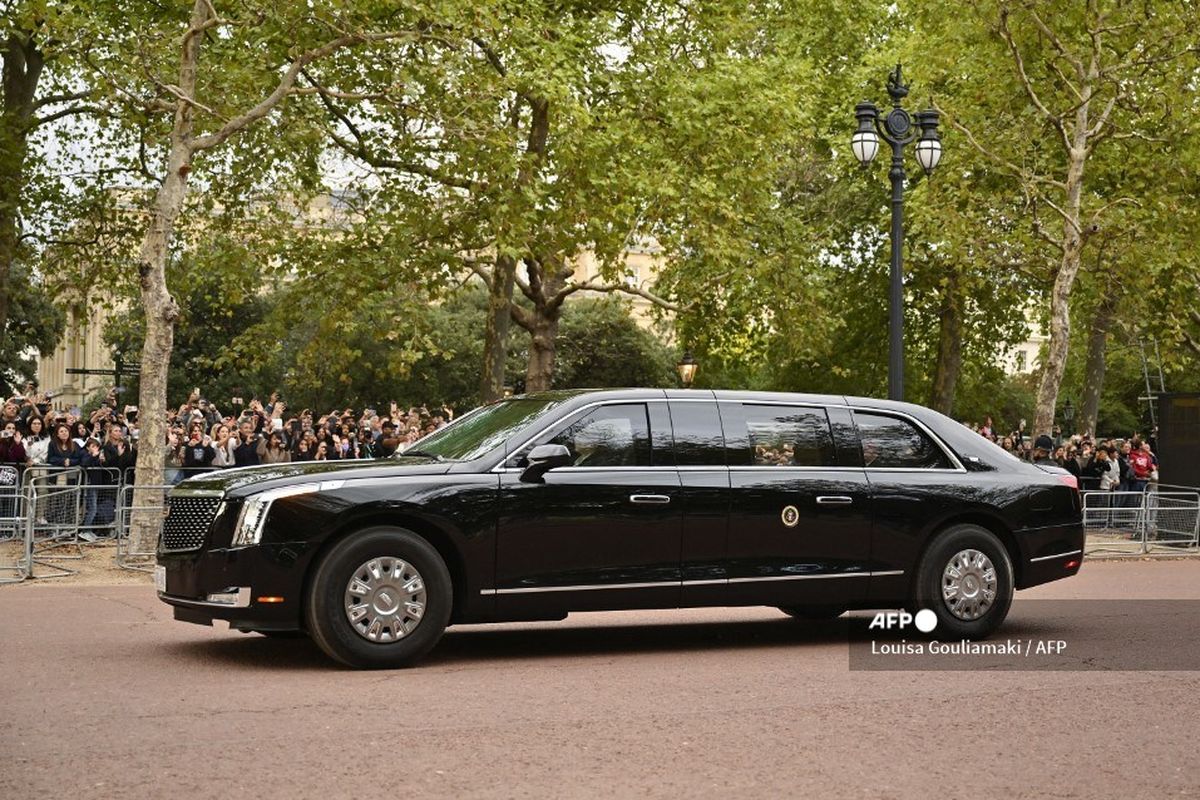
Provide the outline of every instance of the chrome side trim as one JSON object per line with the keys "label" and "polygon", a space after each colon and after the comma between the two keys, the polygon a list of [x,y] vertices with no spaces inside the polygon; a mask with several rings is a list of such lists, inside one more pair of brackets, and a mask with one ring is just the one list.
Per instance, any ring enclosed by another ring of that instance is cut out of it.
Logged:
{"label": "chrome side trim", "polygon": [[811,575],[791,575],[764,577],[755,577],[733,578],[728,579],[728,583],[732,584],[737,583],[766,582],[819,579],[871,577],[874,573],[866,572],[856,572],[852,573],[827,573]]}
{"label": "chrome side trim", "polygon": [[659,582],[628,583],[593,585],[576,585],[545,587],[528,587],[497,589],[490,590],[491,593],[499,595],[542,593],[568,591],[587,591],[611,589],[617,588],[622,589],[653,588],[676,588],[680,586],[679,581],[663,581]]}
{"label": "chrome side trim", "polygon": [[1082,550],[1078,549],[1076,550],[1029,559],[1031,563],[1044,561],[1067,557],[1082,554]]}
{"label": "chrome side trim", "polygon": [[794,575],[721,579],[703,579],[697,580],[602,584],[604,585],[571,585],[547,587],[524,587],[500,589],[481,589],[479,594],[486,596],[542,593],[572,591],[587,591],[611,589],[662,588],[742,583],[859,577],[878,577],[904,575],[903,569],[886,571],[807,575]]}
{"label": "chrome side trim", "polygon": [[[170,496],[189,497],[224,497],[225,493],[225,489],[207,489],[186,487],[182,483],[170,488],[166,494]],[[208,473],[202,473],[207,475]]]}
{"label": "chrome side trim", "polygon": [[251,601],[251,587],[237,587],[236,600],[232,603],[222,603],[179,597],[162,592],[158,592],[158,597],[162,600],[171,604],[213,608],[249,608]]}

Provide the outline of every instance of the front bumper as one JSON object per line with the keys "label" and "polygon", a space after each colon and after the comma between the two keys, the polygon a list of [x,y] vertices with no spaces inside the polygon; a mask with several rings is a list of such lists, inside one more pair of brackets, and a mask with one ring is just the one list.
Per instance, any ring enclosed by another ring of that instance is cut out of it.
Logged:
{"label": "front bumper", "polygon": [[158,559],[165,580],[160,584],[158,595],[162,601],[174,607],[175,619],[209,625],[218,620],[228,622],[231,628],[242,630],[299,630],[302,626],[302,604],[303,578],[311,552],[311,544],[301,542],[226,549],[214,549],[190,553],[160,553]]}

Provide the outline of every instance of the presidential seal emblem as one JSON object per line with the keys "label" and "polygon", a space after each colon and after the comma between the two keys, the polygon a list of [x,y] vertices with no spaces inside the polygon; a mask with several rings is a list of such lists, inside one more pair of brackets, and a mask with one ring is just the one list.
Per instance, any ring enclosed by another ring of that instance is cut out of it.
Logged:
{"label": "presidential seal emblem", "polygon": [[799,512],[796,506],[792,505],[787,505],[782,509],[781,516],[781,521],[786,527],[791,528],[795,527],[799,521]]}

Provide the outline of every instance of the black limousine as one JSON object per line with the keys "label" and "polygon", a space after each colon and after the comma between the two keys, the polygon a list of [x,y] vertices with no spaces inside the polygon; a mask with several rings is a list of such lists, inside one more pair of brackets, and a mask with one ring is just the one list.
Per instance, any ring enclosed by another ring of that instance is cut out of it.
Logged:
{"label": "black limousine", "polygon": [[507,399],[475,410],[395,456],[382,460],[279,464],[228,470],[187,479],[170,492],[158,554],[158,592],[179,620],[271,634],[306,632],[332,659],[363,668],[406,666],[432,649],[449,624],[564,618],[571,611],[769,604],[797,618],[832,618],[851,608],[930,608],[937,614],[939,638],[984,638],[1005,620],[1014,591],[1077,573],[1084,541],[1080,495],[1073,475],[1025,463],[941,414],[916,405],[854,397],[723,391],[633,389],[550,392]]}

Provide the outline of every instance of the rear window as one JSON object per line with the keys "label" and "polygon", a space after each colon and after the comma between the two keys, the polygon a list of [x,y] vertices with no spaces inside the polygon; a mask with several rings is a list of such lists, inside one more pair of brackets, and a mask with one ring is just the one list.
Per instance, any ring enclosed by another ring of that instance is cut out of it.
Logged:
{"label": "rear window", "polygon": [[859,433],[863,455],[864,468],[947,469],[951,466],[943,450],[922,431],[906,420],[881,414],[855,411],[854,417]]}

